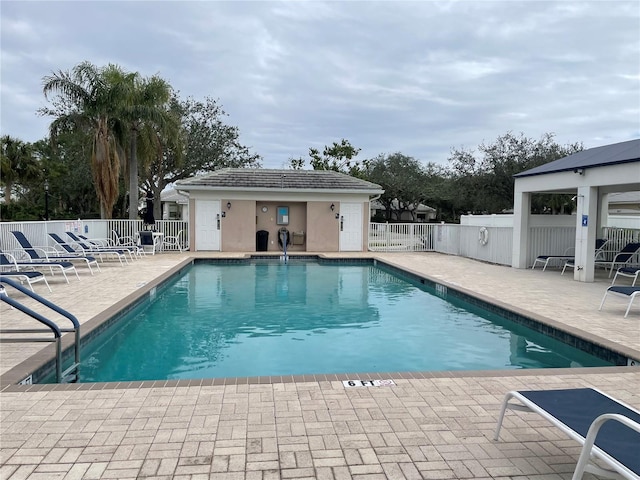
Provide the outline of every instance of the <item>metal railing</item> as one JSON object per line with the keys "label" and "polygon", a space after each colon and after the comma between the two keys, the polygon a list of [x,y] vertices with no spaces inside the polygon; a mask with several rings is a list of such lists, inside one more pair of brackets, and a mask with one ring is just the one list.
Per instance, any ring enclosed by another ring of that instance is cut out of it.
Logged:
{"label": "metal railing", "polygon": [[[4,329],[0,330],[3,335],[11,334],[36,333],[52,333],[54,338],[38,337],[0,337],[0,343],[50,342],[55,342],[56,358],[55,370],[57,383],[77,381],[78,371],[80,363],[80,324],[75,316],[16,282],[0,275],[0,301],[4,302],[34,319],[48,328],[44,329]],[[61,328],[53,321],[10,297],[6,291],[4,285],[8,285],[19,291],[71,321],[73,328]],[[74,361],[72,365],[62,372],[62,348],[61,343],[62,333],[72,332],[75,334],[74,343]]]}

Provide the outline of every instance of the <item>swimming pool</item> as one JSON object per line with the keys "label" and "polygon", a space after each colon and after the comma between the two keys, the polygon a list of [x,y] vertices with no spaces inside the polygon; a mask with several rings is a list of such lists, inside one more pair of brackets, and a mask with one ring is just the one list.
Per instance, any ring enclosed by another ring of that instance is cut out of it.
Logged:
{"label": "swimming pool", "polygon": [[271,261],[258,261],[247,264],[224,265],[207,263],[195,264],[156,291],[83,349],[80,376],[81,382],[204,378],[372,372],[392,372],[458,370],[487,370],[612,365],[603,360],[449,295],[440,285],[428,286],[410,278],[399,277],[388,269],[370,264],[325,264],[297,260],[287,264]]}

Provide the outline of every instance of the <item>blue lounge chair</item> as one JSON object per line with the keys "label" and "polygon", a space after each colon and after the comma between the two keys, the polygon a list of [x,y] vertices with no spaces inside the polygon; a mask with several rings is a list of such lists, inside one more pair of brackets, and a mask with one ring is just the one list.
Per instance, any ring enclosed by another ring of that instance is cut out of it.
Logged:
{"label": "blue lounge chair", "polygon": [[[0,277],[7,277],[15,279],[23,283],[27,283],[32,291],[34,291],[33,284],[43,280],[44,282],[50,292],[52,291],[44,275],[40,272],[33,270],[26,270],[20,271],[17,263],[14,257],[9,254],[2,254],[3,260],[0,260],[1,263],[0,268]],[[11,270],[5,270],[5,268],[14,268]],[[11,263],[4,263],[9,262]]]}
{"label": "blue lounge chair", "polygon": [[54,269],[59,269],[68,284],[69,282],[66,272],[69,271],[73,272],[79,280],[79,277],[77,271],[72,263],[64,261],[51,261],[47,259],[31,259],[24,261],[18,260],[14,257],[12,261],[6,254],[0,250],[0,266],[11,266],[15,265],[18,269],[23,268],[33,269],[40,268],[49,268],[53,276],[54,272]]}
{"label": "blue lounge chair", "polygon": [[573,247],[569,249],[568,248],[566,254],[562,255],[545,255],[537,256],[532,265],[532,269],[536,269],[535,268],[538,263],[544,264],[542,270],[545,271],[550,262],[559,262],[568,261],[574,259],[574,255],[568,252],[573,251]]}
{"label": "blue lounge chair", "polygon": [[624,266],[629,266],[632,262],[635,257],[640,253],[640,243],[634,242],[633,243],[629,243],[618,253],[614,257],[611,261],[596,261],[596,265],[601,265],[606,268],[610,268],[609,276],[610,278],[615,267],[619,265]]}
{"label": "blue lounge chair", "polygon": [[[538,263],[543,263],[543,272],[551,262],[564,262],[564,267],[562,271],[562,275],[568,266],[573,266],[573,262],[575,261],[575,255],[569,252],[573,251],[575,247],[571,247],[562,255],[542,255],[537,257],[534,261],[532,268],[533,270]],[[596,260],[603,250],[604,246],[609,242],[605,239],[596,239],[595,246],[595,254]]]}
{"label": "blue lounge chair", "polygon": [[130,252],[119,248],[103,247],[89,244],[72,232],[67,231],[66,234],[81,248],[87,253],[99,256],[101,259],[103,255],[108,256],[116,256],[122,265],[128,264],[127,255],[128,254],[132,256]]}
{"label": "blue lounge chair", "polygon": [[620,276],[625,277],[629,277],[633,279],[631,285],[631,286],[635,286],[636,282],[637,282],[640,275],[640,268],[636,267],[621,267],[617,269],[616,274],[613,279],[611,285],[614,285],[617,277]]}
{"label": "blue lounge chair", "polygon": [[609,286],[606,291],[604,295],[600,305],[599,310],[601,310],[604,304],[606,299],[609,294],[620,297],[627,298],[629,299],[629,301],[624,317],[627,317],[636,296],[640,296],[640,286]]}
{"label": "blue lounge chair", "polygon": [[[505,395],[494,438],[498,440],[504,416],[507,408],[538,413],[583,446],[572,479],[580,479],[585,471],[611,478],[637,478],[640,474],[640,412],[595,389],[587,388],[576,389],[532,391],[511,391]],[[607,470],[590,462],[592,456],[606,464]],[[521,404],[509,404],[510,399],[517,399]]]}
{"label": "blue lounge chair", "polygon": [[100,271],[100,267],[99,266],[96,258],[85,254],[84,251],[78,251],[69,244],[65,242],[60,236],[54,233],[47,234],[54,240],[59,247],[63,249],[63,253],[59,254],[55,254],[57,258],[71,258],[74,260],[81,261],[85,262],[91,274],[93,275],[92,264]]}

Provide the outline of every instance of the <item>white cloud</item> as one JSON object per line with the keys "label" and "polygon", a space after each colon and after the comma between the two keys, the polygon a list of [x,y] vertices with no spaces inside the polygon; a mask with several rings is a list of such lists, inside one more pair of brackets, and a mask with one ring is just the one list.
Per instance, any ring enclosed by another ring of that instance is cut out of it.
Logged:
{"label": "white cloud", "polygon": [[280,167],[289,157],[306,156],[309,146],[321,147],[344,138],[362,149],[361,158],[399,151],[424,161],[446,162],[451,148],[489,142],[511,130],[536,138],[546,132],[555,132],[560,143],[582,141],[588,147],[640,136],[640,14],[635,1],[553,1],[305,2],[240,1],[194,2],[159,1],[23,2],[3,0],[0,20],[2,131],[32,142],[46,135],[47,120],[36,116],[35,110],[45,103],[41,90],[42,78],[53,70],[65,70],[86,59],[99,66],[111,62],[144,75],[160,74],[185,96],[217,98],[229,115],[228,122],[239,127],[242,141],[264,157],[264,166]]}

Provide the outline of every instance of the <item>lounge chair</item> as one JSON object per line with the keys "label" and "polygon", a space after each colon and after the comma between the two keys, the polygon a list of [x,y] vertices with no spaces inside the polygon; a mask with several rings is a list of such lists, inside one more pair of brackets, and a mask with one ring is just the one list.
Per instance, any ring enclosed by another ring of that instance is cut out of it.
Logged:
{"label": "lounge chair", "polygon": [[[536,263],[544,263],[543,272],[551,261],[565,262],[561,274],[563,275],[567,267],[573,267],[575,263],[575,255],[568,253],[575,248],[571,247],[566,250],[566,255],[548,255],[538,256],[535,260],[532,269],[535,269]],[[609,241],[605,239],[596,239],[595,246],[595,257],[596,259],[604,254],[604,248]]]}
{"label": "lounge chair", "polygon": [[[23,283],[27,283],[32,291],[34,291],[33,284],[43,280],[44,282],[50,292],[52,291],[44,275],[40,272],[33,270],[26,270],[20,271],[17,262],[13,256],[9,254],[2,254],[3,259],[0,259],[1,266],[0,267],[0,277],[7,277],[15,279]],[[3,270],[6,268],[14,268],[11,270]]]}
{"label": "lounge chair", "polygon": [[[605,253],[604,247],[609,243],[609,240],[603,239],[596,239],[595,248],[595,259],[597,262],[599,258],[603,258]],[[561,275],[564,275],[566,268],[575,268],[575,257],[565,261],[564,265],[561,272]]]}
{"label": "lounge chair", "polygon": [[153,256],[156,250],[157,244],[152,231],[141,231],[138,232],[140,244],[141,247],[145,253],[150,252]]}
{"label": "lounge chair", "polygon": [[185,232],[184,230],[180,230],[175,236],[167,236],[163,238],[162,245],[163,250],[173,250],[182,251],[188,249],[184,240]]}
{"label": "lounge chair", "polygon": [[542,271],[545,271],[549,263],[556,262],[561,262],[570,260],[574,259],[575,255],[571,253],[574,249],[574,247],[569,247],[565,252],[565,254],[561,255],[543,255],[537,256],[532,265],[532,269],[536,269],[535,268],[538,263],[544,264],[543,265]]}
{"label": "lounge chair", "polygon": [[629,301],[624,317],[627,317],[636,296],[640,296],[640,286],[609,286],[606,291],[603,297],[600,305],[599,310],[601,310],[604,304],[606,299],[609,294],[620,297],[629,299]]}
{"label": "lounge chair", "polygon": [[[63,261],[56,261],[48,260],[48,257],[43,259],[40,258],[36,259],[31,258],[25,261],[18,260],[11,254],[8,256],[0,250],[0,266],[11,266],[15,265],[18,269],[23,268],[33,269],[42,268],[49,268],[53,276],[54,272],[54,269],[59,269],[68,284],[69,282],[66,272],[69,271],[73,272],[79,280],[79,276],[75,267],[71,262]],[[13,260],[8,259],[11,255]],[[36,250],[34,247],[34,253]]]}
{"label": "lounge chair", "polygon": [[[565,262],[561,273],[564,274],[566,268],[574,265],[575,259],[575,255],[571,253],[574,249],[574,247],[569,247],[563,255],[539,255],[534,261],[532,268],[533,270],[539,262],[543,264],[543,271],[546,269],[550,262]],[[604,253],[604,247],[608,244],[608,239],[596,239],[595,246],[595,257],[596,259]]]}
{"label": "lounge chair", "polygon": [[96,245],[92,245],[86,242],[72,232],[67,231],[66,233],[73,241],[77,245],[87,253],[98,256],[102,259],[105,256],[115,256],[123,266],[128,263],[127,254],[133,258],[133,257],[130,251],[114,247],[103,247]]}
{"label": "lounge chair", "polygon": [[122,236],[115,230],[111,230],[112,234],[114,238],[114,242],[115,246],[119,247],[124,246],[132,247],[137,247],[136,239],[132,236]]}
{"label": "lounge chair", "polygon": [[635,243],[629,243],[618,253],[614,257],[611,261],[596,261],[596,265],[599,265],[610,268],[609,277],[611,277],[613,271],[616,266],[629,266],[640,251],[640,243],[633,242]]}
{"label": "lounge chair", "polygon": [[625,277],[629,277],[633,279],[631,285],[634,286],[638,279],[640,275],[640,268],[636,267],[621,267],[617,269],[616,274],[613,279],[611,285],[614,285],[617,277],[620,276]]}
{"label": "lounge chair", "polygon": [[71,258],[78,261],[84,261],[89,269],[92,276],[93,274],[92,264],[100,271],[100,268],[96,258],[90,255],[86,255],[84,251],[78,251],[71,245],[67,243],[58,235],[54,233],[49,233],[49,235],[59,247],[63,250],[60,255],[56,254],[56,258]]}
{"label": "lounge chair", "polygon": [[129,252],[133,260],[134,254],[138,255],[142,253],[142,250],[136,245],[132,246],[126,245],[117,245],[110,239],[92,239],[80,234],[76,236],[89,245],[98,249],[102,248],[123,250]]}
{"label": "lounge chair", "polygon": [[[494,438],[498,440],[504,416],[507,408],[538,413],[583,446],[572,479],[580,479],[585,471],[611,478],[639,478],[640,472],[640,412],[595,389],[586,388],[535,391],[511,391],[505,395]],[[591,456],[599,460],[608,467],[602,468],[591,462]],[[509,404],[511,398],[518,400],[522,404]]]}

